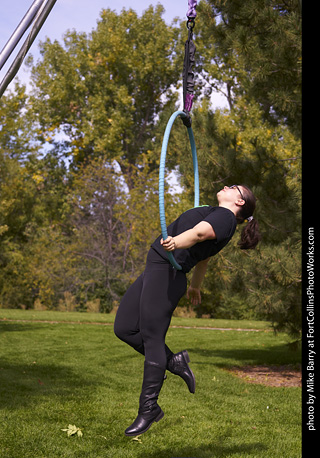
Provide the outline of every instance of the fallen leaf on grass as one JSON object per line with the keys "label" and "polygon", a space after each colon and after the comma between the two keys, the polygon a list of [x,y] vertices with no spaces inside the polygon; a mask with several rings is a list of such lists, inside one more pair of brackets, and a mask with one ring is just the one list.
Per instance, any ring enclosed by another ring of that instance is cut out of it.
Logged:
{"label": "fallen leaf on grass", "polygon": [[60,430],[67,432],[68,437],[70,437],[74,435],[78,435],[76,436],[81,437],[83,436],[83,434],[80,428],[79,428],[74,425],[69,424],[68,427],[69,428],[63,429]]}
{"label": "fallen leaf on grass", "polygon": [[136,436],[131,439],[134,441],[138,441],[136,442],[142,443],[141,438],[140,440],[140,435]]}

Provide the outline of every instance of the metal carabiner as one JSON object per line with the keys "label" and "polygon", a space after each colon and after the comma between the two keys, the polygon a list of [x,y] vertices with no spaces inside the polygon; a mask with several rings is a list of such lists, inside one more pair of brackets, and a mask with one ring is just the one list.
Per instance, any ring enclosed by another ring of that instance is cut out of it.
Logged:
{"label": "metal carabiner", "polygon": [[188,19],[186,23],[187,29],[192,31],[195,25],[195,19],[192,17],[188,17]]}

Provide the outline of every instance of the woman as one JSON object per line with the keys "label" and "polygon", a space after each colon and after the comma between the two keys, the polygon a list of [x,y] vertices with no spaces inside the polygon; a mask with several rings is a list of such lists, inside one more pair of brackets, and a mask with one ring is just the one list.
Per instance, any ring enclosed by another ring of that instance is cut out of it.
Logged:
{"label": "woman", "polygon": [[[135,436],[146,432],[153,422],[157,422],[165,415],[157,403],[166,370],[181,377],[186,383],[190,392],[195,393],[195,377],[189,366],[189,357],[186,350],[174,354],[165,343],[165,338],[174,310],[187,288],[186,273],[195,267],[190,286],[187,292],[187,297],[194,306],[201,302],[200,286],[205,275],[209,258],[217,254],[231,239],[238,223],[249,222],[241,232],[240,249],[254,249],[260,239],[257,222],[253,217],[256,199],[248,187],[241,185],[226,186],[217,193],[218,207],[207,206],[197,207],[185,212],[168,227],[168,238],[163,241],[160,235],[154,242],[148,254],[145,271],[131,286],[123,297],[116,316],[114,330],[117,337],[128,344],[145,357],[143,383],[139,403],[138,417],[125,431],[126,436]],[[174,251],[175,258],[183,269],[178,271],[170,265],[166,252]]]}

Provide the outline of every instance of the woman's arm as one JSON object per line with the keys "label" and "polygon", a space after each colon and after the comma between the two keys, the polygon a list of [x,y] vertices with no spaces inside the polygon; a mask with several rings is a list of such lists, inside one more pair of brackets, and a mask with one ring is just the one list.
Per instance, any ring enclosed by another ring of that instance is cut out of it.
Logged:
{"label": "woman's arm", "polygon": [[184,249],[189,248],[199,242],[216,238],[215,232],[210,224],[206,221],[202,221],[192,228],[174,237],[169,236],[164,242],[161,238],[161,243],[163,247],[166,251],[172,251],[176,249]]}
{"label": "woman's arm", "polygon": [[200,288],[203,280],[205,276],[209,259],[209,258],[206,259],[197,263],[194,269],[192,278],[191,283],[187,291],[187,299],[191,300],[192,305],[197,305],[201,303],[201,297]]}

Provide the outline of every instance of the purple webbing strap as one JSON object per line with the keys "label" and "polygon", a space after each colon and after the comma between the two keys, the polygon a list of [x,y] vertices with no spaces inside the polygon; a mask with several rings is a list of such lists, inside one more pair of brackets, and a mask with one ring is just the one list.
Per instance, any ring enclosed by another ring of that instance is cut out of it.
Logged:
{"label": "purple webbing strap", "polygon": [[194,94],[191,94],[187,92],[185,98],[184,110],[187,110],[185,111],[190,112],[192,107],[192,105]]}
{"label": "purple webbing strap", "polygon": [[186,16],[189,18],[195,18],[197,14],[196,12],[197,0],[188,0],[188,10]]}

